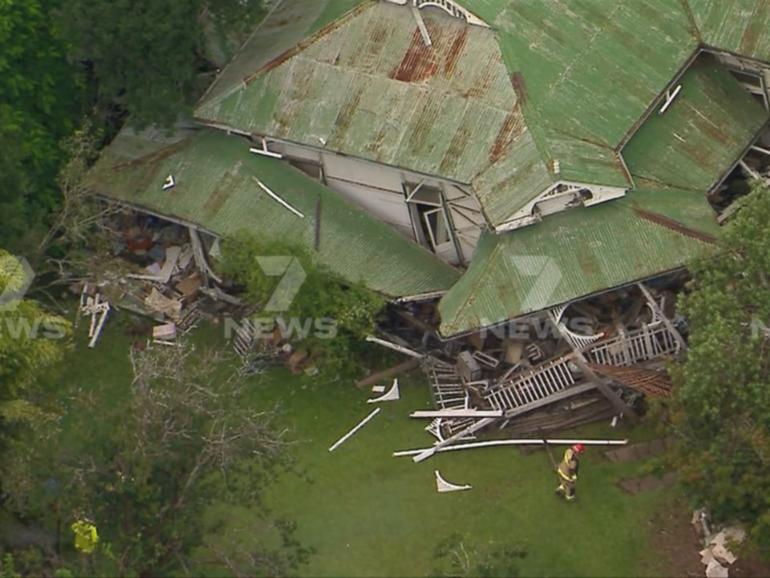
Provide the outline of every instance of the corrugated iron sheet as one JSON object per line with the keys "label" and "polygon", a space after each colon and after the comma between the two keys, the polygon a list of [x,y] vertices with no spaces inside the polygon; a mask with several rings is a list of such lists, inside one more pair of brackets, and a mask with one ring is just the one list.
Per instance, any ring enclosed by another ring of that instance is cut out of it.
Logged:
{"label": "corrugated iron sheet", "polygon": [[621,165],[613,150],[698,46],[697,33],[681,4],[671,0],[639,0],[608,2],[604,0],[459,0],[465,7],[486,19],[496,27],[506,63],[512,73],[520,75],[527,94],[524,104],[524,115],[545,161],[558,160],[565,178],[590,183],[620,186],[628,184]]}
{"label": "corrugated iron sheet", "polygon": [[486,234],[482,237],[468,271],[440,301],[441,333],[446,336],[474,330],[557,305],[590,294],[683,266],[707,247],[719,231],[712,211],[702,192],[637,190],[625,198],[590,208],[579,208],[551,216],[535,226],[527,227],[502,235]]}
{"label": "corrugated iron sheet", "polygon": [[220,98],[242,84],[244,80],[267,63],[275,59],[321,29],[351,10],[366,2],[371,2],[375,0],[278,0],[275,7],[261,23],[255,32],[244,45],[232,61],[222,72],[203,97],[202,101]]}
{"label": "corrugated iron sheet", "polygon": [[648,118],[621,152],[638,186],[667,186],[706,192],[731,168],[768,120],[768,112],[742,88],[734,77],[711,58],[703,56],[681,78],[682,91],[663,116],[655,113]]}
{"label": "corrugated iron sheet", "polygon": [[[511,156],[512,144],[525,128],[516,96],[493,31],[464,23],[437,11],[422,11],[433,45],[426,47],[410,10],[380,2],[363,8],[354,18],[344,19],[325,30],[325,34],[280,58],[275,66],[267,64],[246,86],[225,97],[208,99],[199,106],[197,116],[247,130],[468,183],[493,164],[506,162],[512,172],[520,162]],[[497,215],[494,207],[490,212],[495,221],[504,219],[509,214]]]}
{"label": "corrugated iron sheet", "polygon": [[[215,131],[205,131],[164,148],[162,141],[147,139],[126,130],[107,148],[89,176],[88,184],[96,192],[155,212],[198,224],[223,236],[246,230],[271,238],[303,244],[324,265],[351,282],[360,282],[392,298],[448,289],[459,276],[458,272],[421,247],[403,237],[390,227],[345,201],[335,192],[301,173],[282,161],[249,154],[247,141]],[[306,215],[300,219],[266,195],[252,178],[257,177],[277,194]],[[314,252],[316,203],[321,198],[320,251]],[[178,184],[169,191],[162,191],[162,184],[170,173]]]}
{"label": "corrugated iron sheet", "polygon": [[686,0],[700,31],[701,36],[705,44],[719,49],[770,62],[770,3],[766,0]]}

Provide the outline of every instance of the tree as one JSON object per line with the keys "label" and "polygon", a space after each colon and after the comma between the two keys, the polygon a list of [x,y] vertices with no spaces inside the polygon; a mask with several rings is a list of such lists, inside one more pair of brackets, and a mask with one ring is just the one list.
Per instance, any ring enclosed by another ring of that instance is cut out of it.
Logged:
{"label": "tree", "polygon": [[[268,241],[252,234],[244,233],[226,239],[222,246],[223,256],[222,271],[243,286],[250,302],[263,308],[284,289],[292,292],[286,310],[277,312],[263,311],[257,315],[276,322],[288,339],[305,348],[319,359],[323,371],[330,374],[346,369],[355,369],[360,355],[368,351],[366,336],[373,334],[378,316],[385,306],[385,299],[358,283],[348,283],[319,263],[302,247],[295,244],[278,241]],[[301,267],[302,277],[297,288],[284,283],[284,278],[268,275],[260,262],[261,258],[284,257],[293,257]],[[310,329],[306,336],[299,331],[291,331],[292,327]]]}
{"label": "tree", "polygon": [[[52,414],[35,403],[35,384],[63,358],[68,346],[69,325],[64,319],[46,312],[35,302],[26,298],[11,302],[5,300],[0,303],[0,444],[7,446],[20,427],[39,426],[52,419]],[[26,275],[15,258],[0,250],[0,296],[5,290],[15,291],[24,284]]]}
{"label": "tree", "polygon": [[770,458],[770,336],[767,329],[770,319],[770,190],[757,186],[741,210],[727,227],[715,251],[692,266],[693,278],[689,293],[681,301],[682,309],[687,316],[690,329],[690,347],[686,363],[673,371],[677,386],[672,416],[674,431],[678,439],[677,464],[685,485],[697,503],[706,503],[716,518],[724,521],[739,520],[750,526],[752,537],[765,553],[770,550]]}
{"label": "tree", "polygon": [[60,0],[6,0],[0,3],[0,148],[3,152],[0,156],[0,246],[17,245],[20,237],[33,225],[40,225],[43,218],[58,202],[56,176],[64,155],[58,146],[59,140],[70,133],[82,111],[83,95],[77,74],[66,58],[68,47],[59,33],[52,12],[60,5]]}
{"label": "tree", "polygon": [[155,124],[170,127],[183,115],[190,112],[191,102],[199,92],[196,80],[198,73],[206,67],[203,46],[203,31],[208,17],[229,22],[249,23],[262,14],[262,0],[68,0],[62,7],[65,30],[76,49],[75,56],[91,73],[100,102],[107,108],[116,106],[128,115],[131,123],[139,127]]}
{"label": "tree", "polygon": [[[253,512],[265,512],[260,502],[261,490],[286,463],[283,450],[287,443],[284,433],[274,426],[272,411],[255,409],[243,401],[243,383],[236,373],[225,372],[224,354],[211,350],[202,353],[186,343],[176,347],[163,346],[159,349],[131,349],[134,380],[128,401],[114,408],[90,407],[84,398],[76,398],[67,418],[76,421],[77,439],[56,437],[29,444],[26,462],[17,456],[13,464],[27,475],[13,475],[15,484],[6,490],[13,504],[26,504],[25,510],[54,525],[52,512],[60,512],[65,526],[82,515],[93,520],[99,530],[100,546],[81,569],[82,573],[118,575],[165,575],[180,570],[198,574],[194,550],[208,546],[203,540],[210,523],[204,516],[207,507],[214,502],[252,508]],[[291,540],[291,529],[265,514],[250,523],[267,537],[249,552],[248,575],[269,571],[286,572],[304,560],[305,550]]]}

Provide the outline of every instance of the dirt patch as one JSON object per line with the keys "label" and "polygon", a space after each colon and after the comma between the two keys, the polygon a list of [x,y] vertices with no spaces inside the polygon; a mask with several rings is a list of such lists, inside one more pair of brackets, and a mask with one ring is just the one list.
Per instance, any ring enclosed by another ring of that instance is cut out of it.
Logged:
{"label": "dirt patch", "polygon": [[641,477],[621,480],[618,484],[625,492],[632,494],[637,494],[641,492],[664,488],[672,485],[676,480],[676,475],[670,471],[661,477],[653,475],[649,475]]}
{"label": "dirt patch", "polygon": [[657,573],[672,577],[705,577],[705,569],[700,560],[699,552],[702,548],[691,524],[691,512],[680,500],[672,500],[651,517],[649,524],[652,529],[651,547],[650,552],[654,554],[650,562],[657,567],[649,569]]}
{"label": "dirt patch", "polygon": [[745,558],[739,558],[729,569],[729,576],[732,578],[770,578],[770,564],[766,562],[761,562],[756,555]]}
{"label": "dirt patch", "polygon": [[665,439],[658,439],[647,442],[624,447],[604,452],[605,456],[612,462],[619,463],[632,461],[643,460],[662,453],[668,448],[669,442]]}

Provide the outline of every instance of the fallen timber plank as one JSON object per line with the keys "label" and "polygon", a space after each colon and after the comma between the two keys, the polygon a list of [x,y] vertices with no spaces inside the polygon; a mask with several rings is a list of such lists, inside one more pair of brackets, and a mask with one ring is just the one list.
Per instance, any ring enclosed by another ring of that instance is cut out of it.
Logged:
{"label": "fallen timber plank", "polygon": [[[589,446],[622,446],[627,445],[628,439],[618,440],[595,440],[573,439],[508,439],[506,440],[494,440],[461,444],[440,448],[437,452],[445,452],[488,447],[511,446],[540,445],[573,445],[579,443]],[[421,449],[398,451],[391,454],[395,457],[414,456],[426,451],[426,448]]]}
{"label": "fallen timber plank", "polygon": [[[510,418],[530,411],[594,389],[598,387],[596,383],[591,382],[581,385],[568,388],[558,393],[531,403],[510,410],[504,413],[503,418]],[[476,432],[501,419],[496,417],[489,417],[480,420],[430,448],[426,449],[413,457],[413,462],[418,463],[429,458],[442,448],[451,445],[455,442]]]}
{"label": "fallen timber plank", "polygon": [[409,415],[413,418],[425,418],[429,419],[442,418],[465,418],[463,417],[474,418],[503,417],[503,410],[485,410],[463,409],[446,409],[444,410],[437,410],[415,411]]}
{"label": "fallen timber plank", "polygon": [[[582,350],[576,347],[575,343],[566,336],[564,329],[553,312],[549,312],[549,318],[553,325],[573,350],[574,355],[573,359],[583,373],[608,400],[619,414],[624,414],[632,423],[638,421],[638,416],[634,410],[619,397],[605,379],[600,376],[589,367],[588,362]],[[593,343],[590,347],[594,347],[600,342]]]}
{"label": "fallen timber plank", "polygon": [[385,347],[417,359],[421,359],[426,356],[418,352],[390,341],[378,338],[370,335],[366,337],[366,341],[378,344]]}
{"label": "fallen timber plank", "polygon": [[395,366],[394,366],[373,374],[356,382],[355,386],[360,389],[379,383],[377,382],[388,380],[398,375],[419,367],[420,359],[416,358],[412,358]]}
{"label": "fallen timber plank", "polygon": [[457,441],[474,433],[495,422],[501,418],[484,418],[451,436],[443,441],[439,442],[431,448],[429,448],[412,458],[415,463],[418,463],[433,456],[438,451],[442,448],[452,444]]}
{"label": "fallen timber plank", "polygon": [[362,428],[373,418],[382,410],[379,407],[374,410],[362,420],[347,433],[344,435],[329,448],[328,451],[332,452],[356,433]]}

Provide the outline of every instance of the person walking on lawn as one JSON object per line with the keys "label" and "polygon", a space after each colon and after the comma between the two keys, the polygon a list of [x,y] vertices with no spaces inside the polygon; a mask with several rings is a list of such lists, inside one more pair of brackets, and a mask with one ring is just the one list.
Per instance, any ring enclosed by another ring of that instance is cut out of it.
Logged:
{"label": "person walking on lawn", "polygon": [[584,444],[578,443],[567,449],[562,460],[557,469],[557,473],[559,477],[560,484],[556,490],[556,494],[562,494],[567,501],[573,501],[576,497],[576,484],[579,467],[579,457],[585,449]]}

